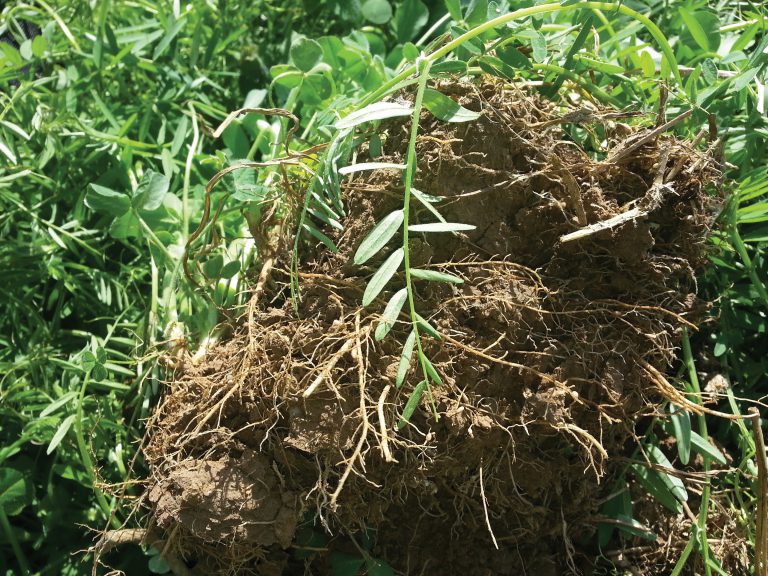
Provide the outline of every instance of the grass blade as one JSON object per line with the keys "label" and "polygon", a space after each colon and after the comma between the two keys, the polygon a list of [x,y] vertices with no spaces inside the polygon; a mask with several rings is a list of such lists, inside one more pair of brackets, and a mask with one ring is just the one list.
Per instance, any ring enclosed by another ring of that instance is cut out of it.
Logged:
{"label": "grass blade", "polygon": [[[688,500],[688,494],[682,481],[676,476],[657,470],[653,470],[662,480],[669,490],[676,498],[682,502]],[[674,468],[666,456],[657,445],[651,444],[646,447],[650,460],[661,466],[672,469]]]}
{"label": "grass blade", "polygon": [[687,465],[690,457],[691,441],[691,429],[690,414],[685,410],[679,408],[670,404],[670,410],[672,410],[671,421],[673,429],[673,433],[677,443],[678,454],[682,464]]}

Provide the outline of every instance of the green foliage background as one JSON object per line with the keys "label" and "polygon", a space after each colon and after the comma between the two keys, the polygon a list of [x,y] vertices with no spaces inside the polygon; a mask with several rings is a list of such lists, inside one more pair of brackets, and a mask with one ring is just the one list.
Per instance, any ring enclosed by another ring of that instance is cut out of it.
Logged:
{"label": "green foliage background", "polygon": [[[126,516],[139,487],[126,483],[142,476],[141,460],[134,460],[143,425],[163,388],[164,368],[158,364],[158,347],[184,339],[192,347],[217,336],[218,306],[237,308],[247,297],[247,272],[259,259],[241,212],[254,213],[269,199],[263,176],[243,171],[225,181],[213,200],[226,203],[216,227],[223,244],[202,263],[207,299],[189,285],[180,270],[184,246],[201,217],[205,184],[217,171],[238,161],[275,157],[287,129],[284,119],[251,115],[234,122],[217,141],[210,134],[229,111],[245,106],[286,107],[302,118],[295,148],[329,141],[337,119],[364,103],[443,33],[453,38],[509,10],[532,6],[535,2],[334,0],[167,2],[102,0],[46,3],[6,2],[0,22],[0,108],[0,568],[5,573],[90,574],[89,556],[73,554],[93,543],[89,529],[136,523]],[[672,91],[669,114],[695,106],[694,116],[677,130],[692,137],[712,113],[724,140],[734,193],[720,215],[721,226],[713,236],[712,264],[701,279],[703,292],[716,301],[718,321],[697,337],[687,363],[702,359],[725,373],[732,383],[724,410],[743,410],[735,397],[758,399],[767,391],[768,179],[765,150],[767,127],[762,88],[768,64],[766,22],[761,3],[690,0],[675,2],[647,0],[622,3],[651,19],[662,31],[683,71],[683,87]],[[653,111],[658,103],[660,76],[656,43],[641,24],[603,3],[600,13],[574,9],[527,19],[499,32],[492,30],[458,48],[446,70],[544,80],[551,95],[560,86],[576,87],[615,105]],[[711,420],[709,433],[739,456],[723,484],[733,489],[733,505],[749,526],[754,504],[754,447],[748,427]],[[136,551],[121,555],[119,567],[134,575],[163,569]],[[309,212],[303,231],[324,242],[322,227],[338,223],[322,211]],[[485,45],[503,35],[521,49],[485,54]],[[697,370],[681,367],[681,385],[692,391]],[[645,440],[652,446],[666,433],[653,428]],[[706,439],[704,421],[697,430]]]}

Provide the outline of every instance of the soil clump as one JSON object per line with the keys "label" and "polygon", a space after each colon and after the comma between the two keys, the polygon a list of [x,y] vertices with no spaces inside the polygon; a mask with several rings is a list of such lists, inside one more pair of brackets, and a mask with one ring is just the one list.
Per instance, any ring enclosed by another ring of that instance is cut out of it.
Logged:
{"label": "soil clump", "polygon": [[[424,112],[419,126],[417,190],[440,200],[431,205],[448,221],[474,225],[472,232],[410,235],[410,266],[459,275],[462,285],[415,280],[416,309],[443,337],[423,339],[424,350],[442,379],[422,400],[406,427],[396,427],[406,401],[419,379],[416,361],[403,387],[394,386],[402,349],[411,327],[405,313],[381,343],[372,337],[387,300],[406,283],[400,271],[373,305],[360,306],[366,282],[402,237],[363,267],[353,265],[353,254],[376,222],[403,205],[402,171],[384,170],[357,175],[343,185],[346,213],[344,232],[325,229],[340,249],[334,255],[323,248],[308,250],[300,267],[301,300],[297,314],[288,296],[290,254],[280,255],[265,294],[230,340],[178,373],[152,422],[145,453],[152,474],[145,500],[155,526],[173,536],[179,554],[208,574],[292,574],[297,552],[313,547],[296,537],[305,526],[362,541],[365,533],[368,553],[405,574],[566,574],[590,568],[596,551],[589,544],[600,520],[598,510],[635,445],[635,425],[681,395],[667,380],[684,325],[690,327],[707,307],[697,299],[695,274],[705,260],[705,240],[713,219],[721,173],[711,154],[641,122],[632,124],[619,113],[582,102],[570,107],[485,79],[474,84],[443,82],[435,87],[481,117],[474,122],[447,124]],[[409,121],[385,122],[379,161],[404,163]],[[304,573],[329,574],[327,549],[319,549]],[[436,221],[426,204],[412,199],[411,224]],[[365,145],[358,149],[359,161],[370,154]]]}

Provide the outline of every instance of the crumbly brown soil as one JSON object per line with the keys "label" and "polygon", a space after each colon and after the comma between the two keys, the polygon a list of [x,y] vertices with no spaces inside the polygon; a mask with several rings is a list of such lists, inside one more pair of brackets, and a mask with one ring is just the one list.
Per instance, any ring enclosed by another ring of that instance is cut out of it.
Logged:
{"label": "crumbly brown soil", "polygon": [[[375,342],[372,332],[390,295],[405,284],[399,274],[374,304],[361,308],[362,291],[381,259],[356,268],[352,255],[373,225],[403,202],[402,172],[366,172],[343,185],[347,212],[344,232],[334,236],[340,252],[309,250],[301,267],[301,302],[296,315],[288,298],[288,275],[276,266],[268,289],[232,338],[177,375],[153,421],[145,453],[152,473],[146,500],[155,526],[165,530],[182,556],[204,573],[287,574],[296,527],[308,518],[332,534],[354,536],[373,526],[377,535],[371,553],[405,574],[561,574],[589,569],[596,554],[591,539],[598,523],[598,508],[633,449],[636,423],[657,411],[675,392],[663,377],[673,363],[681,329],[706,309],[695,295],[695,273],[704,261],[704,246],[720,174],[712,157],[669,135],[654,136],[625,155],[617,152],[647,134],[655,119],[645,118],[634,128],[598,109],[587,115],[489,81],[472,85],[445,84],[439,89],[481,115],[478,121],[449,125],[423,113],[418,144],[417,190],[445,198],[436,207],[447,220],[475,225],[468,234],[412,234],[410,265],[448,272],[466,279],[462,285],[415,281],[416,308],[443,336],[442,341],[424,337],[424,349],[442,378],[401,431],[395,425],[419,376],[415,360],[403,388],[393,386],[400,353],[410,328],[405,314],[384,342]],[[382,161],[403,162],[409,122],[385,122]],[[648,208],[650,214],[570,242],[560,237],[635,208]],[[304,573],[327,574],[327,549],[320,549]],[[435,220],[415,199],[411,205],[412,223]],[[382,260],[401,240],[398,235],[383,252]]]}

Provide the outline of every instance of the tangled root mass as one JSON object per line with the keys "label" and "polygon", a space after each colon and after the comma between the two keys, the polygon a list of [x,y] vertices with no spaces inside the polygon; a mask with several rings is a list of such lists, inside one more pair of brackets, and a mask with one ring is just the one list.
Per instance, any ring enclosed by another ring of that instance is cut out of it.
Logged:
{"label": "tangled root mass", "polygon": [[[402,172],[387,170],[368,173],[343,185],[347,212],[344,232],[335,234],[339,252],[310,251],[301,269],[301,301],[297,315],[287,297],[288,275],[276,267],[266,299],[232,339],[177,376],[153,421],[145,453],[152,473],[146,499],[155,525],[173,535],[182,555],[213,573],[280,573],[290,560],[287,552],[301,523],[312,517],[330,533],[353,535],[373,526],[377,533],[371,553],[407,574],[561,574],[587,566],[598,506],[611,492],[610,478],[627,464],[612,458],[631,453],[637,421],[657,412],[670,393],[661,374],[669,370],[682,329],[706,308],[695,297],[695,271],[702,265],[719,171],[711,156],[674,137],[627,125],[611,110],[570,111],[526,93],[488,82],[472,85],[445,83],[439,90],[482,115],[476,122],[447,125],[423,113],[417,144],[417,190],[443,199],[434,205],[447,220],[476,226],[463,234],[411,234],[411,266],[447,272],[465,279],[460,285],[415,280],[416,310],[440,332],[442,340],[424,338],[425,352],[442,378],[402,430],[395,426],[418,376],[415,360],[403,388],[393,386],[403,344],[411,328],[404,315],[382,343],[371,336],[386,302],[406,282],[400,273],[372,306],[361,308],[362,290],[388,251],[360,268],[351,263],[354,252],[373,225],[403,204]],[[388,122],[379,161],[404,163],[408,123]],[[434,222],[434,215],[415,199],[411,206],[411,222]],[[321,552],[313,570],[323,573]]]}

